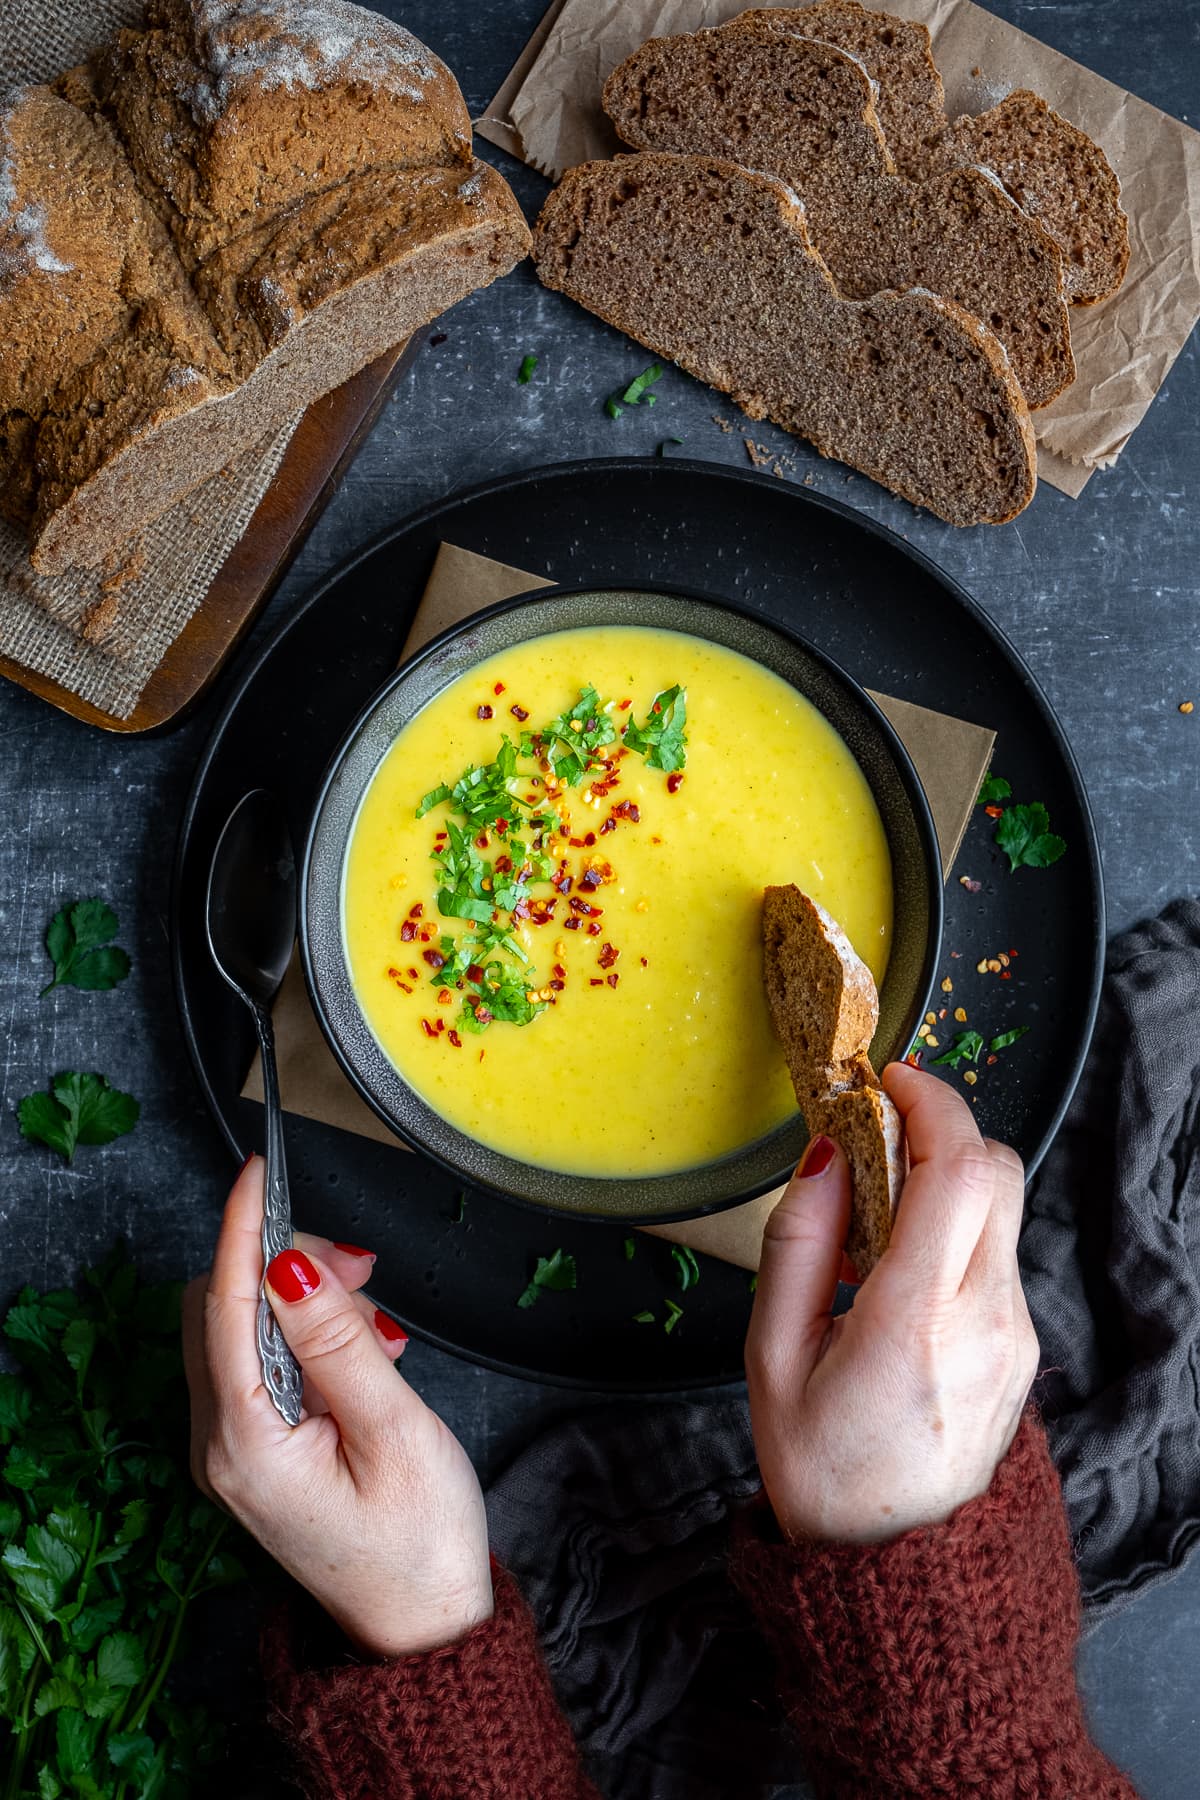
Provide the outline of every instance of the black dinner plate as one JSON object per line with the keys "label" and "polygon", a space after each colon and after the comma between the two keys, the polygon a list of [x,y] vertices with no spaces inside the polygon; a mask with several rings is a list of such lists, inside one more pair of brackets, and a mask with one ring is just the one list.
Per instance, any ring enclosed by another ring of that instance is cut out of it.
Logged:
{"label": "black dinner plate", "polygon": [[[210,1108],[238,1158],[262,1141],[261,1107],[239,1097],[254,1045],[250,1018],[210,964],[202,914],[209,861],[225,817],[248,788],[265,785],[285,799],[294,842],[301,846],[324,769],[350,720],[392,671],[442,540],[562,582],[615,586],[673,582],[728,596],[808,637],[866,686],[996,728],[995,767],[1011,781],[1015,799],[1042,800],[1069,850],[1053,868],[1011,873],[978,808],[947,889],[943,964],[971,1024],[989,1036],[1022,1024],[1030,1030],[968,1089],[982,1130],[1015,1145],[1031,1171],[1043,1154],[1073,1092],[1094,1022],[1103,960],[1104,904],[1096,837],[1079,772],[1049,704],[1013,648],[964,590],[907,543],[841,504],[768,476],[683,460],[613,459],[528,470],[453,496],[391,529],[325,580],[234,673],[227,702],[200,760],[179,833],[172,898],[173,966],[185,1037]],[[297,1224],[380,1253],[370,1291],[415,1333],[478,1362],[528,1377],[610,1391],[662,1391],[738,1379],[751,1290],[744,1271],[704,1258],[700,1284],[681,1294],[668,1245],[640,1235],[628,1260],[623,1226],[587,1220],[546,1218],[471,1191],[421,1156],[289,1115],[287,1143]],[[515,1305],[539,1257],[559,1248],[575,1255],[579,1281],[574,1293],[547,1292],[528,1310]],[[607,1068],[596,1077],[596,1105],[620,1104]],[[1010,979],[976,972],[976,963],[1004,952]],[[670,1335],[662,1329],[668,1296],[684,1309]],[[937,1033],[944,1044],[957,1028],[949,1015]],[[971,893],[956,878],[964,871],[983,885]]]}

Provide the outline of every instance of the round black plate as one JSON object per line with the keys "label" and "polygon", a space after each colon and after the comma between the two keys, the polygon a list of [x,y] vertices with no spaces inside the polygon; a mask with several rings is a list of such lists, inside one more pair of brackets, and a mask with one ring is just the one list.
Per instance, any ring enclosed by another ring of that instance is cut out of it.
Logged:
{"label": "round black plate", "polygon": [[[1103,957],[1103,898],[1095,834],[1078,770],[1047,701],[1010,645],[964,591],[916,550],[844,506],[768,476],[679,460],[624,459],[560,465],[505,477],[431,507],[377,540],[325,581],[236,673],[229,699],[200,761],[180,832],[172,901],[174,972],[186,1039],[211,1110],[239,1158],[261,1140],[261,1108],[238,1097],[254,1049],[251,1020],[210,964],[202,911],[211,853],[228,812],[249,787],[268,786],[286,799],[294,842],[301,845],[325,766],[349,722],[393,668],[442,539],[562,582],[615,586],[675,582],[724,594],[803,633],[866,686],[996,728],[996,763],[1019,800],[1041,800],[1070,849],[1053,869],[1009,872],[979,809],[956,866],[984,884],[972,895],[953,878],[947,888],[943,962],[972,1025],[989,1035],[1022,1023],[1031,1030],[991,1068],[983,1064],[972,1097],[982,1130],[1014,1144],[1031,1169],[1040,1159],[1073,1091],[1094,1021]],[[680,1294],[667,1244],[641,1236],[627,1261],[621,1225],[535,1217],[500,1200],[467,1192],[425,1158],[289,1115],[286,1134],[297,1223],[379,1251],[372,1293],[418,1334],[482,1363],[535,1378],[606,1390],[668,1390],[738,1379],[750,1294],[745,1273],[706,1258],[699,1286]],[[560,1247],[576,1256],[578,1288],[516,1307],[537,1258]],[[1008,982],[974,971],[980,958],[1015,950]],[[662,1327],[667,1296],[685,1308],[669,1336]],[[597,1087],[597,1105],[620,1103],[607,1079]]]}

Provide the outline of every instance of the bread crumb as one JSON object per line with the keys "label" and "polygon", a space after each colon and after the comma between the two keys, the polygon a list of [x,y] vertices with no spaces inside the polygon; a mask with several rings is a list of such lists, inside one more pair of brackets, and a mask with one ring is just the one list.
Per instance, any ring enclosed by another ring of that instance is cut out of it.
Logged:
{"label": "bread crumb", "polygon": [[713,421],[724,433],[728,434],[732,428],[731,422],[728,418],[715,414],[711,416]]}
{"label": "bread crumb", "polygon": [[100,584],[100,592],[102,596],[114,594],[144,572],[145,562],[144,552],[139,542],[127,548],[123,560],[104,577]]}
{"label": "bread crumb", "polygon": [[119,609],[119,601],[115,592],[110,592],[92,604],[84,614],[81,627],[81,635],[86,643],[100,645],[109,634],[116,620]]}

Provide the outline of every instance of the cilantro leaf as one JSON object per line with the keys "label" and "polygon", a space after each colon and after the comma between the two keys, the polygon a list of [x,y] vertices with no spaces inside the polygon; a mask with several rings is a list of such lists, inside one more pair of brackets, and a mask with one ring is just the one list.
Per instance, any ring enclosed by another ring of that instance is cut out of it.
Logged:
{"label": "cilantro leaf", "polygon": [[670,1335],[683,1314],[683,1308],[669,1298],[665,1302],[667,1314],[663,1328],[665,1334]]}
{"label": "cilantro leaf", "polygon": [[55,977],[41,992],[43,997],[59,985],[71,985],[84,990],[101,991],[113,988],[128,975],[131,966],[128,953],[110,943],[118,929],[118,917],[107,904],[98,898],[76,902],[61,909],[52,920],[46,932],[45,945],[55,967]]}
{"label": "cilantro leaf", "polygon": [[1046,807],[1040,802],[1007,807],[997,823],[995,841],[1008,857],[1011,873],[1023,866],[1046,867],[1058,861],[1066,850],[1065,840],[1049,831],[1049,817]]}
{"label": "cilantro leaf", "polygon": [[655,1315],[653,1311],[649,1310],[643,1310],[632,1316],[634,1322],[643,1323],[655,1323]]}
{"label": "cilantro leaf", "polygon": [[625,728],[623,742],[626,747],[644,755],[648,765],[670,773],[683,768],[686,762],[686,690],[678,684],[656,695],[644,726],[632,721]]}
{"label": "cilantro leaf", "polygon": [[672,1258],[675,1264],[681,1290],[685,1291],[697,1284],[700,1278],[700,1269],[694,1252],[688,1246],[674,1245],[671,1252]]}
{"label": "cilantro leaf", "polygon": [[527,384],[531,379],[538,365],[539,358],[534,354],[527,354],[521,362],[517,378],[519,384]]}
{"label": "cilantro leaf", "polygon": [[988,1047],[990,1052],[996,1053],[1011,1046],[1031,1028],[1022,1024],[998,1035],[992,1039]]}
{"label": "cilantro leaf", "polygon": [[36,1093],[22,1098],[16,1112],[22,1133],[29,1141],[41,1141],[71,1164],[77,1144],[102,1145],[132,1130],[140,1114],[140,1104],[130,1095],[112,1087],[104,1076],[65,1070],[54,1078],[50,1093]]}
{"label": "cilantro leaf", "polygon": [[626,1261],[632,1261],[635,1255],[636,1245],[635,1239],[631,1236],[627,1236],[623,1241],[623,1253]]}
{"label": "cilantro leaf", "polygon": [[970,1030],[963,1032],[959,1032],[950,1047],[941,1055],[933,1059],[934,1065],[946,1065],[957,1068],[964,1059],[976,1063],[984,1047],[984,1040],[977,1031]]}
{"label": "cilantro leaf", "polygon": [[976,804],[981,805],[994,804],[1011,796],[1011,784],[1004,778],[989,773],[984,779],[978,794]]}
{"label": "cilantro leaf", "polygon": [[646,368],[623,389],[618,388],[604,400],[604,410],[609,417],[615,420],[621,416],[626,406],[634,406],[639,404],[654,405],[657,397],[649,391],[664,373],[663,365],[656,363]]}
{"label": "cilantro leaf", "polygon": [[539,1257],[534,1275],[516,1302],[519,1307],[527,1309],[536,1303],[543,1289],[554,1291],[570,1291],[576,1288],[576,1265],[574,1257],[557,1248],[550,1258]]}
{"label": "cilantro leaf", "polygon": [[656,455],[660,458],[666,458],[668,445],[682,446],[685,440],[677,437],[670,437],[661,441],[657,448]]}

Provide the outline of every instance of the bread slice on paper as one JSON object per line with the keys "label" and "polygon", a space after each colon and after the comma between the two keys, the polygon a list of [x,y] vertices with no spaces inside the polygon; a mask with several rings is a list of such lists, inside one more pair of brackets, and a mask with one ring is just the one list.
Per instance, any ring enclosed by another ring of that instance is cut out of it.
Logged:
{"label": "bread slice on paper", "polygon": [[769,1007],[810,1136],[828,1135],[841,1146],[850,1165],[853,1195],[847,1254],[863,1280],[886,1249],[906,1170],[906,1154],[902,1123],[894,1104],[882,1089],[868,1056],[878,1017],[878,995],[871,972],[854,951],[844,932],[821,906],[793,885],[765,889],[762,919],[765,986]]}
{"label": "bread slice on paper", "polygon": [[1025,399],[1001,343],[977,319],[949,300],[919,290],[858,301],[843,299],[812,242],[799,196],[778,178],[712,157],[643,153],[579,166],[548,197],[535,229],[533,254],[541,280],[730,396],[753,418],[767,417],[954,525],[1010,520],[1028,503],[1036,487],[1034,443]]}
{"label": "bread slice on paper", "polygon": [[803,201],[810,234],[842,295],[865,299],[886,289],[924,288],[952,300],[989,325],[1006,349],[1031,409],[1054,399],[1075,378],[1061,254],[1052,236],[1013,200],[997,178],[978,168],[950,169],[916,183],[897,174],[878,117],[876,87],[858,58],[836,47],[750,17],[716,30],[649,40],[613,71],[604,87],[603,104],[622,138],[636,149],[717,155],[779,176],[796,189]]}

